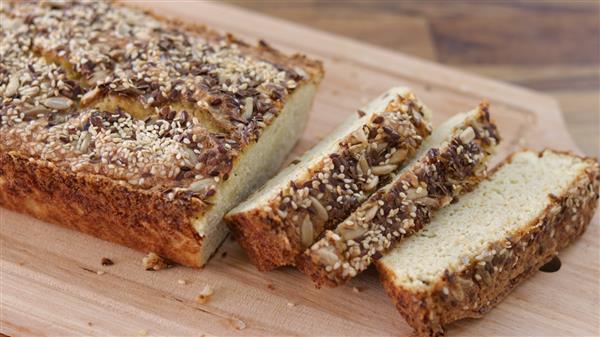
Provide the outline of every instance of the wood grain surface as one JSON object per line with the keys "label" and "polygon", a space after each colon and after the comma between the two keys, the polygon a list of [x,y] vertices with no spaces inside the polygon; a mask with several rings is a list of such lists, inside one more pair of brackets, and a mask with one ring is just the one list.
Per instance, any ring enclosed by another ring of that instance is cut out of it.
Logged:
{"label": "wood grain surface", "polygon": [[[140,263],[144,254],[79,233],[0,209],[0,332],[11,336],[126,335],[199,336],[203,335],[242,336],[292,335],[297,336],[409,336],[412,332],[396,311],[380,285],[375,270],[369,270],[343,288],[317,290],[300,272],[287,268],[269,273],[260,273],[252,266],[236,243],[228,239],[205,269],[199,270],[179,266],[156,272],[144,271]],[[484,96],[492,102],[491,110],[504,139],[496,161],[509,152],[524,146],[536,148],[549,147],[579,151],[567,131],[556,100],[536,92],[462,72],[440,65],[246,11],[239,8],[209,3],[181,3],[155,2],[150,6],[163,14],[194,22],[202,22],[253,40],[263,38],[279,48],[289,51],[301,51],[323,60],[327,73],[311,113],[309,126],[290,159],[314,144],[360,106],[393,85],[408,85],[434,110],[436,124],[455,113],[473,108]],[[557,273],[539,273],[521,286],[494,310],[482,319],[458,322],[450,328],[450,336],[466,335],[471,336],[579,336],[600,335],[600,303],[599,228],[596,220],[582,239],[561,253],[562,267]],[[213,286],[215,293],[207,303],[198,303],[195,299],[206,284]],[[101,266],[103,256],[114,260],[113,266]]]}
{"label": "wood grain surface", "polygon": [[231,1],[239,6],[393,50],[409,54],[522,86],[549,94],[559,101],[569,129],[579,147],[588,155],[600,156],[600,1],[592,0],[557,1],[541,0],[509,1],[454,1],[450,4],[443,1],[321,1],[317,0],[291,1],[244,1]]}

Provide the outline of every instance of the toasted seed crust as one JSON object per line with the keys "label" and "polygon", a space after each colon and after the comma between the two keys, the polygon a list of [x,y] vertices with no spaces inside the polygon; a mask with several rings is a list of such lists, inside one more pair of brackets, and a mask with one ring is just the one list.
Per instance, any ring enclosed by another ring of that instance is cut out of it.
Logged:
{"label": "toasted seed crust", "polygon": [[[489,243],[490,251],[497,251],[483,267],[476,260],[459,272],[446,271],[443,278],[423,291],[415,291],[398,286],[394,279],[394,273],[381,263],[376,263],[383,286],[408,324],[413,327],[418,335],[423,337],[444,336],[446,324],[465,318],[479,318],[499,303],[519,284],[532,275],[542,266],[554,257],[559,251],[567,246],[584,233],[596,210],[598,203],[598,192],[600,185],[600,167],[594,159],[585,158],[590,164],[589,169],[573,183],[566,193],[555,198],[538,217],[523,225],[522,229],[512,234],[506,241]],[[512,155],[505,162],[510,162]]]}
{"label": "toasted seed crust", "polygon": [[[387,104],[382,111],[377,111],[348,134],[339,142],[332,153],[327,154],[298,177],[285,185],[273,199],[252,208],[237,213],[235,209],[225,218],[236,239],[249,255],[251,261],[262,271],[267,271],[283,265],[293,265],[297,256],[314,242],[315,238],[325,229],[330,229],[346,217],[379,187],[388,182],[406,160],[410,159],[422,142],[431,132],[431,126],[427,118],[429,113],[412,92],[406,91],[394,96],[386,96]],[[376,171],[377,167],[384,167],[385,171]]]}
{"label": "toasted seed crust", "polygon": [[476,111],[474,118],[469,117],[455,130],[446,144],[429,150],[426,156],[420,159],[404,172],[400,173],[391,183],[374,194],[353,213],[333,230],[326,231],[318,241],[298,257],[298,268],[311,277],[317,287],[325,286],[334,287],[344,283],[366,269],[374,261],[378,259],[388,250],[391,245],[413,234],[422,228],[429,222],[432,212],[450,203],[452,199],[476,186],[486,176],[486,163],[500,139],[494,123],[490,120],[487,103],[482,103]]}

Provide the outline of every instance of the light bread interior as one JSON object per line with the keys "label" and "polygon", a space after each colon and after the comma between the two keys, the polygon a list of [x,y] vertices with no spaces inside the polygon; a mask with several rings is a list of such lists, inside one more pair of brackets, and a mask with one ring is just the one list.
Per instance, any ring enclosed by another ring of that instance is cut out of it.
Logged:
{"label": "light bread interior", "polygon": [[380,266],[394,275],[394,283],[407,289],[423,289],[436,282],[443,276],[445,270],[456,271],[465,259],[470,259],[482,253],[486,248],[488,242],[500,241],[521,228],[528,225],[530,221],[540,215],[551,202],[549,194],[559,195],[565,191],[589,164],[575,157],[548,151],[540,158],[536,152],[527,151],[516,154],[511,162],[502,167],[488,180],[484,181],[472,192],[465,195],[457,202],[446,207],[438,212],[427,227],[401,243],[380,260]]}
{"label": "light bread interior", "polygon": [[231,174],[229,179],[220,185],[212,208],[203,216],[198,217],[193,224],[195,229],[203,239],[202,250],[200,258],[203,264],[207,261],[224,239],[228,232],[227,226],[223,223],[222,219],[225,213],[274,174],[279,168],[283,160],[295,144],[295,140],[299,139],[306,125],[308,113],[317,88],[315,82],[310,82],[296,89],[288,99],[278,118],[265,130],[256,144],[248,147],[240,157]]}

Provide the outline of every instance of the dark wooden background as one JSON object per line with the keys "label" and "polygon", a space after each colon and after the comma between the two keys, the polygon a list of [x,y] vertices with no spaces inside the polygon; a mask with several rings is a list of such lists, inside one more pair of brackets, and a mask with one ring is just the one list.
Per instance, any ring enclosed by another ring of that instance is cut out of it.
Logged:
{"label": "dark wooden background", "polygon": [[578,144],[586,154],[598,156],[600,152],[600,1],[544,1],[540,0],[518,1],[318,1],[247,1],[228,1],[245,8],[358,40],[502,80],[549,94],[558,99],[564,113],[570,131]]}

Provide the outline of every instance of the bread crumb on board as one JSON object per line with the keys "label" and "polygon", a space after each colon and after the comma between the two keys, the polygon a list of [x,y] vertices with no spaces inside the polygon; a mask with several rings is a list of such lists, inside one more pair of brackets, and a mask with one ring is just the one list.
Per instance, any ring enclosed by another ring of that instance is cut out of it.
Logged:
{"label": "bread crumb on board", "polygon": [[365,287],[357,286],[359,287],[353,287],[352,290],[354,293],[360,293],[364,291],[365,289]]}
{"label": "bread crumb on board", "polygon": [[168,266],[165,260],[157,254],[153,252],[149,252],[142,260],[142,264],[146,271],[147,270],[152,270],[157,271],[165,268]]}
{"label": "bread crumb on board", "polygon": [[101,265],[106,266],[110,266],[114,264],[114,263],[111,259],[104,257],[101,260]]}
{"label": "bread crumb on board", "polygon": [[214,294],[214,292],[213,288],[209,285],[205,285],[203,289],[200,293],[196,298],[196,301],[199,303],[203,304],[209,301],[210,297]]}
{"label": "bread crumb on board", "polygon": [[243,330],[247,327],[246,323],[242,320],[234,317],[229,319],[229,322],[232,327],[237,330]]}
{"label": "bread crumb on board", "polygon": [[187,281],[183,279],[179,279],[177,282],[179,283],[177,284],[186,285],[187,283]]}

